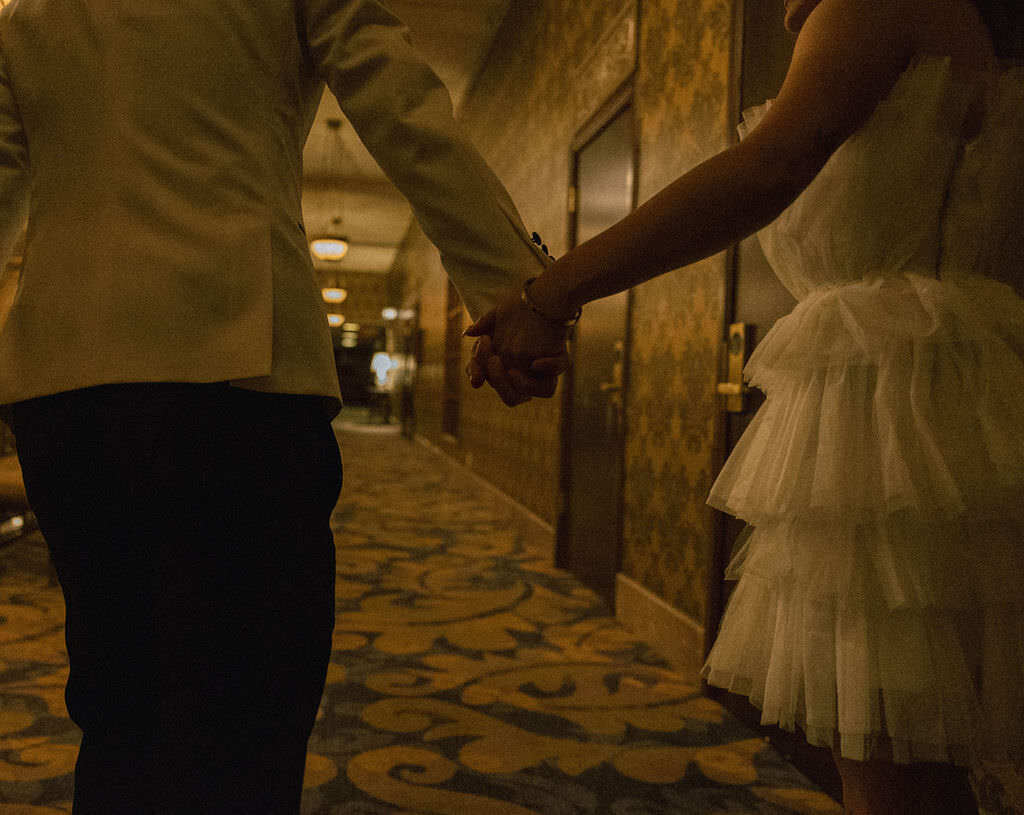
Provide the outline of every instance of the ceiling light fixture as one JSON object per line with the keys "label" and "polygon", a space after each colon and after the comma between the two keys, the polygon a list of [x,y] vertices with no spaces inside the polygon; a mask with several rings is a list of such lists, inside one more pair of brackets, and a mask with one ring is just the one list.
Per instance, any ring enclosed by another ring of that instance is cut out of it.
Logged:
{"label": "ceiling light fixture", "polygon": [[349,248],[349,244],[347,240],[343,238],[318,238],[310,242],[310,250],[313,256],[318,260],[334,262],[339,261],[344,258],[347,253]]}
{"label": "ceiling light fixture", "polygon": [[347,290],[340,288],[331,287],[322,289],[322,297],[325,302],[332,303],[340,303],[345,301],[347,297]]}
{"label": "ceiling light fixture", "polygon": [[329,313],[327,316],[328,323],[330,327],[337,327],[342,326],[345,320],[344,315],[333,313]]}
{"label": "ceiling light fixture", "polygon": [[330,229],[311,240],[309,245],[311,254],[315,259],[326,262],[339,262],[348,254],[349,242],[342,232],[344,209],[344,195],[340,187],[343,168],[336,163],[343,160],[344,148],[340,135],[342,120],[338,118],[328,118],[325,123],[331,135],[326,148],[328,169],[327,178],[328,190],[333,191],[336,197],[335,209],[336,213],[331,220]]}

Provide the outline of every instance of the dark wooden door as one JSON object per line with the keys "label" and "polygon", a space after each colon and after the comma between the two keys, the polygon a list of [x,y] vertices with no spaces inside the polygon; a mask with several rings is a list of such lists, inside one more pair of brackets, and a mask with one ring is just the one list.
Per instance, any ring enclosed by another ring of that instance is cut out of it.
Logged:
{"label": "dark wooden door", "polygon": [[[565,385],[563,410],[562,505],[557,532],[557,563],[611,601],[620,559],[624,443],[623,410],[626,382],[628,292],[622,293],[590,303],[576,328],[572,344],[573,365]],[[573,158],[574,170],[571,243],[576,246],[627,215],[635,205],[635,176],[636,156],[632,107],[624,99],[592,129],[579,135]]]}
{"label": "dark wooden door", "polygon": [[[743,110],[775,96],[781,86],[791,58],[795,37],[784,30],[782,3],[745,0],[742,7],[735,75],[736,123]],[[742,241],[733,254],[732,281],[727,317],[730,344],[748,355],[773,324],[793,308],[795,300],[777,279],[766,259],[755,236]],[[747,724],[760,729],[785,756],[829,794],[838,797],[841,787],[830,757],[825,751],[809,747],[801,736],[788,733],[777,728],[760,728],[760,712],[745,699],[714,688],[710,693]],[[724,572],[737,537],[746,525],[730,516],[721,515],[710,594],[708,631],[711,636],[716,632],[733,583],[724,580]],[[754,390],[745,396],[742,411],[725,413],[725,444],[727,453],[732,450],[763,401],[761,393]]]}
{"label": "dark wooden door", "polygon": [[415,394],[417,373],[422,362],[423,331],[420,327],[420,304],[418,301],[400,323],[400,365],[398,371],[399,412],[402,436],[411,440],[415,438],[416,428]]}
{"label": "dark wooden door", "polygon": [[447,285],[446,312],[446,325],[444,359],[444,386],[442,408],[442,437],[454,440],[458,439],[461,407],[461,397],[463,373],[462,346],[463,316],[464,310],[461,298],[453,282],[449,279]]}

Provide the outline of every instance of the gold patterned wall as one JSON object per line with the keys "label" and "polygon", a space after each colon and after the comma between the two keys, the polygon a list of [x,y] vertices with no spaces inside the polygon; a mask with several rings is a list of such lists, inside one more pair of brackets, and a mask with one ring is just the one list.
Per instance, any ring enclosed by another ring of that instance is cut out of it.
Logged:
{"label": "gold patterned wall", "polygon": [[[732,17],[731,0],[643,0],[638,13],[632,2],[595,3],[590,0],[514,0],[482,72],[468,97],[461,117],[475,143],[509,189],[529,229],[540,231],[555,256],[568,249],[567,192],[572,140],[583,123],[619,85],[625,57],[636,62],[634,108],[639,122],[640,200],[729,142],[728,95]],[[725,262],[719,257],[636,288],[634,301],[626,464],[624,572],[702,623],[712,534],[711,517],[703,503],[713,474],[717,402],[714,394],[722,323]],[[488,388],[477,393],[464,384],[459,444],[450,452],[551,524],[557,516],[560,397],[508,410]],[[419,299],[425,336],[424,362],[416,395],[418,433],[440,444],[444,276],[422,234],[408,240],[401,263],[407,278],[404,301],[408,307]],[[624,44],[624,18],[638,26],[639,40]]]}
{"label": "gold patterned wall", "polygon": [[[706,621],[706,596],[713,537],[713,514],[704,503],[715,474],[715,448],[719,419],[716,385],[724,314],[725,256],[719,256],[636,287],[634,297],[626,467],[623,572],[701,624]],[[730,144],[730,72],[733,36],[733,0],[647,0],[640,21],[640,63],[635,93],[640,117],[640,200],[646,199],[687,170]]]}

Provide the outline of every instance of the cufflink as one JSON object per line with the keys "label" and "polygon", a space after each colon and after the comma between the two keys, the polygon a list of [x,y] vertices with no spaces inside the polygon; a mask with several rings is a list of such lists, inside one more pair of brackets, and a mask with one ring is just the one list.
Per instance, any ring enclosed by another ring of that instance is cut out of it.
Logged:
{"label": "cufflink", "polygon": [[555,259],[550,255],[547,245],[543,243],[541,236],[537,232],[533,232],[531,236],[533,243],[538,246],[545,255],[553,260]]}

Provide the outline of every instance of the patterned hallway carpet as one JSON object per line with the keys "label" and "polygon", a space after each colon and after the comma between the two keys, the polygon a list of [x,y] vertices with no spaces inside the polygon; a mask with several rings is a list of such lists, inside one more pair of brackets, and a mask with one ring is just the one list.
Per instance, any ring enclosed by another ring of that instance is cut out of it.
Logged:
{"label": "patterned hallway carpet", "polygon": [[454,815],[668,815],[672,813],[834,813],[840,808],[784,763],[774,750],[668,669],[656,655],[613,620],[597,597],[551,565],[551,537],[442,458],[381,428],[347,426],[340,433],[347,482],[333,522],[338,548],[338,615],[333,662],[307,768],[306,812],[327,815],[442,813]]}
{"label": "patterned hallway carpet", "polygon": [[[550,537],[454,465],[384,427],[339,425],[345,467],[345,488],[333,520],[338,546],[337,617],[332,664],[307,764],[303,815],[616,815],[838,813],[839,807],[785,763],[773,749],[675,674],[647,647],[616,623],[595,596],[550,564]],[[78,732],[66,717],[62,693],[67,674],[60,591],[50,580],[43,542],[33,534],[0,550],[0,815],[56,815],[69,812]]]}

